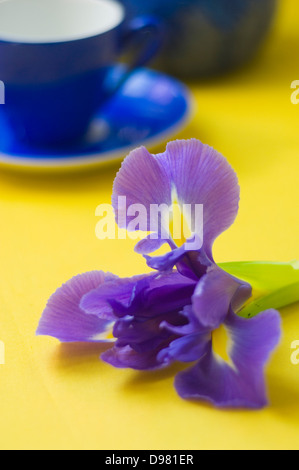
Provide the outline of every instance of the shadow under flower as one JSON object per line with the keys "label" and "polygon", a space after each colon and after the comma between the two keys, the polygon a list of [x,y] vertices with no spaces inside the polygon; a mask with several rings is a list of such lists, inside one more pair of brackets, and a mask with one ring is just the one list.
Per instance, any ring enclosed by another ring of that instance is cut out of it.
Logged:
{"label": "shadow under flower", "polygon": [[[55,351],[55,366],[58,373],[68,371],[68,373],[74,376],[82,375],[87,376],[94,376],[95,371],[98,377],[100,372],[101,380],[105,380],[102,372],[106,369],[116,370],[108,364],[101,360],[101,355],[111,347],[111,343],[85,343],[61,343]],[[121,384],[119,391],[128,392],[132,391],[133,395],[140,394],[147,394],[155,389],[160,392],[157,394],[160,396],[161,383],[164,382],[166,388],[174,391],[173,381],[176,374],[187,367],[187,364],[179,363],[175,363],[168,367],[161,369],[147,371],[143,371],[123,369]],[[179,399],[175,393],[175,399]]]}
{"label": "shadow under flower", "polygon": [[59,367],[63,368],[85,364],[85,365],[93,363],[101,364],[100,355],[108,349],[112,347],[110,343],[61,343],[57,349],[56,356],[56,360]]}
{"label": "shadow under flower", "polygon": [[299,399],[299,391],[294,384],[290,381],[282,380],[279,375],[270,375],[269,378],[270,392],[270,396],[271,408],[274,413],[279,414],[287,418],[294,419],[294,414],[299,416],[299,411],[298,407]]}
{"label": "shadow under flower", "polygon": [[144,371],[134,371],[133,375],[129,378],[125,385],[126,388],[134,387],[136,390],[136,386],[142,388],[144,385],[146,389],[149,384],[156,383],[164,380],[173,379],[177,373],[185,369],[189,365],[178,363],[176,363],[166,368],[154,370]]}
{"label": "shadow under flower", "polygon": [[[127,379],[123,385],[123,391],[134,391],[134,393],[144,394],[148,395],[150,387],[152,393],[154,389],[160,391],[155,396],[156,400],[159,395],[163,401],[165,396],[162,392],[160,395],[161,386],[161,382],[167,382],[168,391],[173,390],[173,396],[176,401],[178,401],[178,405],[183,403],[186,406],[193,406],[199,408],[217,412],[236,413],[240,413],[240,412],[240,408],[217,408],[211,403],[205,400],[191,399],[186,400],[181,398],[175,393],[174,382],[175,375],[189,367],[191,364],[175,363],[167,368],[153,371],[134,371],[134,374]],[[247,413],[252,413],[253,411],[245,408],[241,410]],[[169,401],[171,395],[167,394],[167,400]],[[261,412],[261,410],[256,410],[256,412]]]}

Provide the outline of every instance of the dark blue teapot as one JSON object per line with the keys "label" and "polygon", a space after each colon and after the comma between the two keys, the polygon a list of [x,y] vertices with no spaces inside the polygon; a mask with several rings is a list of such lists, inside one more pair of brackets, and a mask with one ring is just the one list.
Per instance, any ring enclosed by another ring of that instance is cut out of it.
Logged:
{"label": "dark blue teapot", "polygon": [[181,77],[194,78],[214,75],[228,71],[247,62],[256,52],[270,28],[276,8],[277,0],[122,0],[131,16],[138,14],[153,14],[160,17],[165,25],[165,37],[164,46],[155,65],[160,69]]}

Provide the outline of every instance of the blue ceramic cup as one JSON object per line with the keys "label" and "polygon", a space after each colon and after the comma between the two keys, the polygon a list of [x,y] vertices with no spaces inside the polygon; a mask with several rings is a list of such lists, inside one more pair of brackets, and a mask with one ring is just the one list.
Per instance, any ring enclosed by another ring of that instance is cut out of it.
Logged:
{"label": "blue ceramic cup", "polygon": [[112,64],[118,61],[126,43],[141,44],[143,49],[135,60],[131,69],[148,61],[158,51],[160,39],[160,26],[154,17],[141,16],[128,22],[124,6],[113,0],[1,0],[0,5],[0,80],[5,84],[5,105],[0,105],[0,132],[4,132],[12,139],[34,146],[54,146],[69,145],[79,140],[87,130],[94,115],[108,98],[111,91],[107,82],[107,72]]}

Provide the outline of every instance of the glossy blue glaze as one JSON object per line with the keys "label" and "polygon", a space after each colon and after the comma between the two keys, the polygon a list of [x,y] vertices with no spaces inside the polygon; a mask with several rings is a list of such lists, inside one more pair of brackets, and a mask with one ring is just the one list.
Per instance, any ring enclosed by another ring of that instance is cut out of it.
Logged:
{"label": "glossy blue glaze", "polygon": [[[20,166],[38,166],[43,167],[48,164],[52,166],[81,166],[95,161],[99,162],[104,159],[110,159],[114,156],[123,157],[132,148],[155,141],[164,140],[168,138],[184,124],[190,113],[191,98],[187,87],[178,81],[164,74],[147,69],[142,68],[132,72],[125,82],[96,114],[87,131],[80,141],[67,145],[60,145],[54,150],[50,148],[31,146],[14,138],[9,132],[5,131],[0,116],[0,160]],[[120,66],[115,66],[108,70],[107,79],[112,86],[118,84],[126,75],[126,70]]]}
{"label": "glossy blue glaze", "polygon": [[0,107],[0,114],[2,126],[1,133],[10,138],[32,146],[56,146],[62,144],[68,145],[72,142],[79,140],[86,131],[95,113],[117,88],[118,84],[114,83],[113,89],[107,81],[107,72],[123,50],[125,41],[138,42],[138,38],[148,29],[153,33],[132,65],[133,68],[147,63],[157,51],[160,45],[160,23],[151,16],[142,16],[127,23],[123,22],[117,27],[105,33],[84,39],[55,43],[43,43],[31,44],[0,41],[0,76],[5,85],[6,104]]}

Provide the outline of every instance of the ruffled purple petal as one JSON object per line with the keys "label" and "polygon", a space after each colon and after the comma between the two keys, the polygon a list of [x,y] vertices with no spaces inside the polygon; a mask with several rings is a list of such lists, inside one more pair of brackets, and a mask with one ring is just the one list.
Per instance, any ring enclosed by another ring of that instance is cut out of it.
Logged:
{"label": "ruffled purple petal", "polygon": [[158,353],[179,337],[172,329],[180,328],[188,323],[187,315],[182,313],[186,304],[189,303],[196,284],[193,280],[189,279],[174,271],[168,274],[157,274],[153,277],[148,277],[138,281],[134,289],[130,302],[126,306],[114,301],[110,302],[118,319],[114,326],[113,334],[116,339],[115,347],[103,358],[117,367],[129,367],[135,369],[150,369],[165,365],[165,361],[158,358]]}
{"label": "ruffled purple petal", "polygon": [[196,285],[194,280],[183,276],[175,271],[165,274],[159,274],[149,275],[140,280],[135,284],[130,301],[126,304],[120,303],[116,301],[109,301],[113,308],[114,312],[117,317],[133,316],[140,319],[148,319],[157,317],[171,311],[182,310],[186,304],[189,304]]}
{"label": "ruffled purple petal", "polygon": [[136,370],[152,370],[164,367],[164,364],[157,360],[157,356],[159,349],[153,348],[146,352],[139,353],[134,350],[129,346],[119,348],[115,346],[110,349],[102,354],[101,359],[111,365],[117,368],[130,368]]}
{"label": "ruffled purple petal", "polygon": [[[225,158],[210,146],[206,145],[195,139],[192,139],[187,141],[181,140],[170,142],[167,146],[166,153],[156,157],[161,159],[161,163],[165,168],[175,190],[179,203],[192,205],[199,204],[203,204],[203,249],[212,260],[212,246],[214,241],[220,234],[231,226],[237,216],[239,204],[240,190],[236,174]],[[191,230],[200,236],[201,234],[194,230],[196,220],[193,220]]]}
{"label": "ruffled purple petal", "polygon": [[[232,303],[239,304],[241,298],[243,302],[251,297],[251,289],[250,285],[238,280],[225,272],[215,265],[214,265],[207,269],[207,274],[201,278],[196,288],[192,299],[193,311],[201,325],[212,330],[217,328],[225,319]],[[237,294],[240,288],[240,296]]]}
{"label": "ruffled purple petal", "polygon": [[250,320],[241,319],[231,312],[225,324],[230,334],[233,344],[230,356],[232,363],[228,363],[213,353],[211,340],[209,352],[193,367],[178,374],[175,380],[175,387],[180,396],[184,398],[202,399],[210,402],[218,407],[230,407],[260,409],[268,404],[264,375],[265,365],[271,353],[278,343],[280,338],[280,318],[279,313],[273,310],[269,310]]}
{"label": "ruffled purple petal", "polygon": [[99,285],[96,289],[90,290],[87,294],[83,296],[80,302],[80,308],[87,314],[95,315],[102,319],[108,320],[115,319],[114,311],[112,305],[113,302],[117,302],[127,308],[131,300],[137,283],[148,277],[152,278],[154,275],[139,275],[131,278],[117,278],[103,284]]}
{"label": "ruffled purple petal", "polygon": [[233,346],[230,356],[237,369],[253,379],[259,369],[261,374],[264,366],[268,360],[271,353],[279,343],[281,335],[281,318],[278,311],[272,309],[261,313],[255,317],[248,320],[238,316],[231,312],[227,318],[225,324],[229,331]]}
{"label": "ruffled purple petal", "polygon": [[57,290],[50,298],[39,323],[36,334],[50,336],[57,338],[62,342],[94,342],[111,341],[108,337],[112,330],[115,319],[111,316],[109,320],[103,320],[93,315],[87,315],[80,307],[80,302],[83,295],[99,286],[116,278],[116,276],[98,271],[94,271],[74,277]]}
{"label": "ruffled purple petal", "polygon": [[161,328],[164,328],[178,336],[192,335],[195,333],[202,333],[203,328],[199,323],[193,312],[191,305],[187,305],[182,309],[180,313],[186,320],[186,324],[177,326],[167,322],[166,320],[161,323]]}
{"label": "ruffled purple petal", "polygon": [[177,248],[165,254],[166,255],[152,257],[145,255],[144,256],[147,262],[147,265],[151,268],[163,272],[171,271],[176,264],[186,255],[185,247],[181,246],[180,248]]}
{"label": "ruffled purple petal", "polygon": [[[152,235],[149,235],[136,244],[135,248],[135,252],[139,254],[145,255],[149,253],[152,253],[156,251],[161,248],[164,244],[168,242],[168,240],[160,238],[156,238],[152,238]],[[160,235],[156,234],[157,237]]]}
{"label": "ruffled purple petal", "polygon": [[[128,209],[132,206],[138,204],[145,208],[145,212],[139,216],[143,230],[152,231],[163,233],[167,232],[163,214],[157,228],[157,216],[153,217],[151,209],[152,205],[159,206],[163,204],[170,208],[177,198],[181,208],[185,204],[191,207],[191,215],[190,228],[192,233],[197,233],[200,238],[203,230],[204,234],[203,247],[208,256],[212,260],[212,245],[217,236],[229,227],[234,221],[238,211],[239,197],[239,188],[237,178],[233,170],[223,156],[210,147],[195,139],[172,142],[168,144],[164,154],[152,155],[143,147],[133,151],[124,161],[114,183],[112,202],[115,211],[117,224],[121,227],[129,229],[132,216],[128,216]],[[203,225],[201,220],[199,228],[195,218],[195,205],[203,205]]]}
{"label": "ruffled purple petal", "polygon": [[161,256],[152,256],[144,255],[148,266],[153,269],[157,270],[161,272],[166,272],[172,270],[175,265],[186,277],[200,278],[206,271],[207,267],[213,264],[207,257],[204,251],[200,250],[202,243],[198,236],[195,234],[192,238],[192,244],[191,239],[178,248],[175,248]]}
{"label": "ruffled purple petal", "polygon": [[[151,319],[135,321],[133,317],[125,317],[122,321],[118,321],[115,325],[113,330],[114,336],[118,338],[116,344],[117,347],[131,346],[134,350],[140,353],[148,353],[152,350],[157,348],[171,336],[167,330],[160,328],[161,320],[158,316]],[[169,317],[171,317],[170,313]]]}
{"label": "ruffled purple petal", "polygon": [[138,204],[142,205],[146,210],[145,216],[142,218],[140,213],[140,218],[141,224],[146,231],[153,231],[150,217],[151,209],[151,205],[164,203],[168,206],[171,206],[171,182],[164,168],[160,163],[159,159],[149,153],[145,147],[140,147],[129,154],[124,161],[115,179],[113,189],[112,204],[115,211],[116,221],[119,227],[129,229],[129,225],[132,220],[133,216],[128,215],[128,208]]}
{"label": "ruffled purple petal", "polygon": [[205,332],[201,333],[197,333],[184,336],[175,340],[171,342],[168,348],[162,350],[158,355],[157,359],[167,365],[174,361],[187,362],[193,362],[199,360],[202,356],[206,354],[208,350],[209,343],[211,336],[209,332]]}

